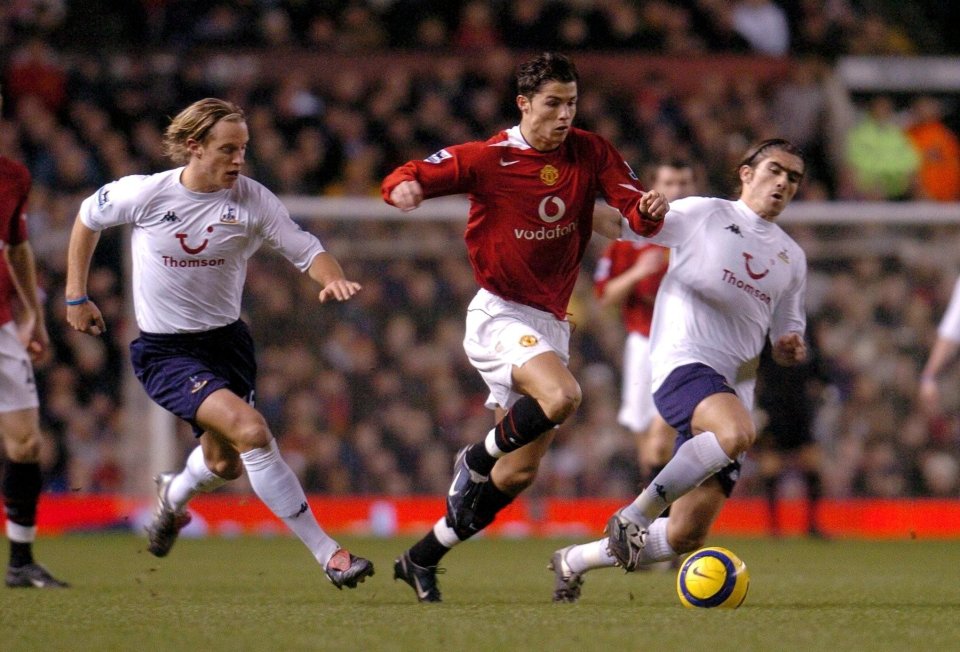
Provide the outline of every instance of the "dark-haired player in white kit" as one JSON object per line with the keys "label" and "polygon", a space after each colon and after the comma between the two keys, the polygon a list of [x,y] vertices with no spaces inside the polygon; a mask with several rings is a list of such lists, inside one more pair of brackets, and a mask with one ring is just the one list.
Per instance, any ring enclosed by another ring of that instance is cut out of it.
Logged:
{"label": "dark-haired player in white kit", "polygon": [[[660,230],[648,239],[673,250],[670,264],[657,296],[651,336],[654,401],[660,414],[678,433],[675,454],[633,503],[616,512],[607,523],[607,538],[555,551],[549,565],[555,574],[554,601],[574,602],[579,598],[584,574],[591,569],[618,566],[630,572],[646,564],[669,559],[702,546],[713,523],[739,477],[740,461],[757,437],[752,415],[757,366],[765,340],[770,339],[774,361],[787,367],[804,361],[806,258],[803,250],[774,222],[796,194],[806,168],[800,151],[786,140],[770,139],[755,145],[736,168],[741,187],[738,201],[694,196],[672,202]],[[636,237],[625,228],[623,238]],[[661,515],[670,506],[669,518]]]}
{"label": "dark-haired player in white kit", "polygon": [[[521,64],[517,77],[517,102],[521,123],[486,140],[448,147],[422,161],[411,161],[394,170],[382,183],[383,198],[404,211],[413,210],[427,198],[468,192],[471,206],[465,236],[470,261],[480,289],[468,308],[464,346],[471,363],[480,372],[490,391],[487,406],[495,411],[497,424],[482,441],[462,449],[455,460],[454,477],[447,498],[447,513],[426,536],[395,560],[395,576],[412,586],[420,602],[439,602],[441,597],[436,578],[438,561],[454,546],[477,533],[533,481],[541,458],[552,440],[554,429],[575,411],[581,400],[580,386],[567,368],[570,328],[565,312],[593,229],[615,238],[620,234],[622,214],[639,233],[648,233],[666,211],[666,203],[657,192],[645,193],[621,155],[603,137],[573,127],[578,94],[576,68],[565,56],[548,52]],[[599,194],[620,213],[594,218],[594,205]]]}
{"label": "dark-haired player in white kit", "polygon": [[131,343],[131,358],[135,372],[152,400],[191,424],[199,442],[180,473],[162,473],[157,477],[158,499],[154,521],[147,527],[150,553],[165,557],[190,517],[185,505],[196,493],[211,491],[246,470],[251,486],[264,503],[305,543],[335,587],[354,587],[375,571],[370,561],[350,554],[320,528],[297,477],[284,461],[264,418],[253,406],[256,365],[249,330],[239,316],[248,260],[265,242],[322,286],[319,301],[346,301],[360,290],[359,284],[345,279],[340,265],[312,234],[300,230],[278,198],[262,185],[240,174],[249,138],[243,110],[229,102],[209,97],[190,105],[173,119],[166,132],[166,152],[183,167],[148,176],[129,176],[106,185],[82,203],[69,243],[66,297],[68,322],[77,330],[97,336],[106,328],[100,311],[86,293],[89,266],[101,230],[121,224],[132,224],[134,306],[141,336]]}
{"label": "dark-haired player in white kit", "polygon": [[[0,285],[0,432],[5,454],[1,487],[6,515],[6,532],[10,545],[10,556],[5,578],[5,585],[15,588],[62,588],[68,585],[52,576],[43,566],[35,562],[32,548],[37,532],[37,507],[41,491],[39,401],[31,363],[46,354],[49,343],[42,304],[38,295],[33,251],[29,242],[26,221],[26,208],[32,180],[26,166],[0,155],[0,246],[5,257]],[[26,342],[20,340],[10,300],[19,294],[27,314]]]}

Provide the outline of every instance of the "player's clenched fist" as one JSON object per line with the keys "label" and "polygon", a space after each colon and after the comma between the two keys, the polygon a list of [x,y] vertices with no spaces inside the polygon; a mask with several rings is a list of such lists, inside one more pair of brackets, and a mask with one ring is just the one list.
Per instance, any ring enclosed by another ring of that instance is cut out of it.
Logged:
{"label": "player's clenched fist", "polygon": [[774,345],[772,352],[774,360],[779,364],[783,366],[791,366],[803,362],[806,358],[806,345],[802,336],[798,333],[793,332],[780,337]]}
{"label": "player's clenched fist", "polygon": [[414,180],[409,180],[399,183],[390,194],[390,201],[397,207],[406,212],[410,211],[418,207],[423,200],[423,191],[420,183]]}
{"label": "player's clenched fist", "polygon": [[100,310],[91,299],[79,305],[68,305],[66,311],[66,317],[67,321],[74,329],[91,335],[98,336],[106,331],[105,323]]}
{"label": "player's clenched fist", "polygon": [[646,219],[658,221],[663,219],[668,211],[669,207],[669,203],[666,199],[659,191],[652,190],[643,194],[638,206],[638,212]]}

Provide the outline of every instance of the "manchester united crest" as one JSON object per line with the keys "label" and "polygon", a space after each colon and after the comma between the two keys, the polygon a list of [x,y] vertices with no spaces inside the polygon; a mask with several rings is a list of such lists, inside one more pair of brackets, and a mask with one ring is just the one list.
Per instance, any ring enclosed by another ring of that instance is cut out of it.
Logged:
{"label": "manchester united crest", "polygon": [[540,172],[540,178],[542,182],[549,186],[555,185],[559,177],[559,171],[553,166],[548,164],[543,167]]}

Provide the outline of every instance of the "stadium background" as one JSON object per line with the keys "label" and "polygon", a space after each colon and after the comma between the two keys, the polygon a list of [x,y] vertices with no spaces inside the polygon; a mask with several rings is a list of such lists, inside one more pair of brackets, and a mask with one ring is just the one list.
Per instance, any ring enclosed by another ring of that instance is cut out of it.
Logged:
{"label": "stadium background", "polygon": [[[63,526],[108,525],[140,503],[158,466],[179,465],[193,441],[185,428],[175,429],[172,448],[156,454],[157,433],[145,426],[145,402],[129,372],[125,346],[134,335],[124,270],[124,232],[114,229],[101,240],[89,289],[108,319],[107,337],[96,339],[70,332],[62,319],[65,247],[79,202],[111,178],[166,169],[159,140],[168,118],[194,99],[216,94],[246,108],[252,136],[246,172],[283,196],[306,228],[315,231],[365,289],[356,300],[341,306],[318,306],[311,284],[267,254],[251,260],[244,311],[260,349],[258,403],[307,491],[387,519],[436,516],[420,497],[445,492],[454,451],[490,427],[483,386],[460,348],[464,307],[476,289],[461,240],[464,210],[454,201],[402,222],[377,200],[379,179],[395,165],[453,143],[484,137],[517,121],[511,85],[515,64],[530,52],[555,47],[573,54],[583,74],[577,124],[610,138],[637,169],[664,157],[694,160],[708,194],[729,192],[728,173],[750,140],[784,134],[809,152],[808,180],[783,224],[807,250],[811,262],[809,304],[832,378],[818,412],[816,434],[825,451],[824,486],[838,523],[856,520],[858,499],[886,500],[895,521],[903,506],[945,506],[960,493],[960,383],[947,378],[948,416],[929,421],[915,408],[916,381],[960,267],[960,181],[954,157],[912,166],[907,148],[849,149],[877,97],[889,97],[894,108],[885,137],[909,139],[921,98],[940,100],[944,130],[960,132],[960,44],[948,28],[959,12],[945,3],[838,0],[782,2],[513,0],[501,2],[379,1],[374,2],[19,0],[0,7],[0,51],[4,96],[0,151],[27,164],[35,178],[29,222],[44,289],[55,356],[39,369],[49,505],[64,505]],[[575,497],[619,501],[636,493],[637,475],[631,438],[616,425],[622,328],[616,314],[600,311],[592,297],[589,275],[603,242],[596,240],[570,310],[575,325],[572,366],[584,389],[584,403],[559,436],[522,508],[542,517]],[[751,41],[738,33],[736,8],[780,11],[789,29],[780,40]],[[759,488],[750,464],[736,494],[746,515]],[[220,500],[245,502],[248,489],[241,480]],[[868,186],[858,181],[873,172],[882,183]]]}

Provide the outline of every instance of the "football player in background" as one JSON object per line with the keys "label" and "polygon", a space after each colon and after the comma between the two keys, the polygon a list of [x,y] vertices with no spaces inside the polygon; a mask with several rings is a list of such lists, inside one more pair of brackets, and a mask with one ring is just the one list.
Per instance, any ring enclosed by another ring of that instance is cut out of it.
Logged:
{"label": "football player in background", "polygon": [[[540,462],[554,436],[554,430],[576,410],[581,400],[581,387],[568,369],[570,326],[565,313],[592,230],[617,239],[624,217],[638,233],[647,234],[658,227],[668,205],[657,192],[644,193],[624,158],[601,136],[573,127],[578,95],[578,75],[574,64],[562,54],[546,53],[524,62],[518,69],[516,102],[521,115],[519,124],[486,140],[446,147],[423,161],[409,161],[388,175],[381,186],[384,200],[404,211],[414,210],[424,199],[468,192],[471,204],[464,238],[479,290],[468,309],[464,346],[468,357],[491,391],[486,405],[494,411],[496,424],[481,441],[463,448],[456,457],[453,480],[447,496],[447,512],[426,535],[395,561],[395,578],[410,584],[420,602],[440,602],[441,594],[436,580],[438,562],[452,548],[485,528],[510,502],[533,482]],[[620,213],[593,214],[598,193]]]}
{"label": "football player in background", "polygon": [[[29,171],[22,164],[0,155],[0,245],[4,249],[0,282],[0,413],[0,434],[4,447],[2,490],[6,515],[6,532],[11,548],[5,579],[6,586],[17,588],[63,588],[69,585],[55,578],[41,565],[35,562],[32,548],[37,532],[37,507],[41,491],[39,403],[32,364],[47,355],[50,342],[46,327],[44,308],[38,293],[34,254],[28,238],[26,208],[32,181]],[[21,301],[23,327],[19,329],[14,319],[12,301],[18,295]]]}
{"label": "football player in background", "polygon": [[310,508],[300,482],[283,458],[263,416],[254,407],[256,368],[253,343],[247,325],[240,319],[241,297],[249,259],[265,242],[320,285],[319,302],[348,300],[361,290],[360,284],[346,279],[338,262],[313,235],[300,229],[278,198],[264,186],[241,174],[249,137],[245,116],[239,106],[211,97],[193,103],[173,118],[165,133],[165,149],[172,160],[183,167],[152,175],[132,175],[105,185],[82,203],[69,243],[66,289],[67,320],[74,329],[96,336],[106,330],[101,312],[87,294],[87,281],[91,259],[102,229],[132,223],[134,308],[141,335],[130,344],[132,366],[150,398],[189,423],[199,441],[180,473],[161,473],[156,478],[158,493],[154,519],[147,528],[150,553],[163,558],[190,519],[186,503],[197,493],[211,491],[246,471],[252,488],[262,501],[304,542],[336,588],[353,587],[375,572],[372,563],[343,549],[322,530]]}

